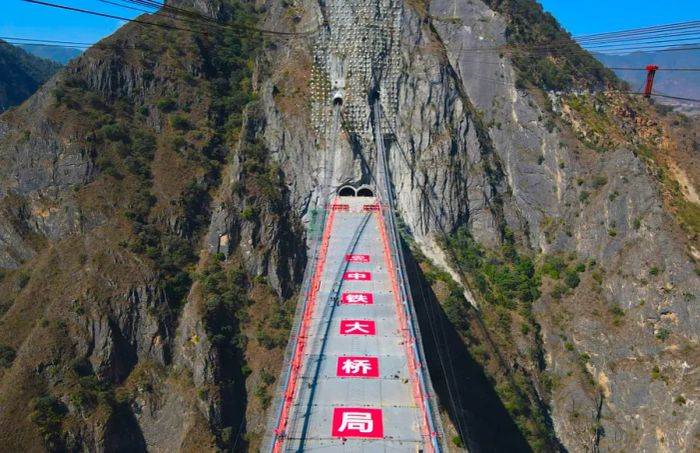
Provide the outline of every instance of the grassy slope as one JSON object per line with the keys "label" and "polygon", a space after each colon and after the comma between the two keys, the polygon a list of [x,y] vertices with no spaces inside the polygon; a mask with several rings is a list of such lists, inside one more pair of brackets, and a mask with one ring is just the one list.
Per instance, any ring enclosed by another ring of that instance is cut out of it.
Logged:
{"label": "grassy slope", "polygon": [[[237,133],[243,108],[250,99],[250,60],[256,44],[233,33],[210,36],[207,42],[189,33],[128,25],[106,41],[135,43],[138,47],[116,55],[93,49],[76,61],[63,73],[43,113],[56,120],[58,136],[80,137],[93,154],[99,175],[85,187],[76,187],[72,194],[81,210],[100,220],[100,226],[57,243],[45,243],[35,258],[16,271],[4,273],[0,281],[5,297],[1,301],[0,342],[18,352],[11,368],[0,370],[0,394],[5,403],[0,414],[2,425],[14,428],[0,430],[3,444],[31,450],[69,446],[75,433],[85,428],[84,417],[99,424],[134,398],[149,396],[134,390],[133,381],[145,375],[142,368],[150,362],[141,360],[125,379],[87,372],[90,383],[70,364],[84,352],[85,333],[78,327],[91,317],[111,316],[131,288],[152,285],[161,293],[148,315],[171,324],[202,265],[197,265],[200,236],[208,221],[208,202],[218,186],[219,170]],[[144,78],[143,99],[124,97],[116,93],[93,91],[84,76],[101,69],[98,62],[112,60]],[[278,305],[276,299],[249,282],[242,290],[252,292],[250,303],[260,330],[268,323],[266,311]],[[184,399],[193,404],[203,395],[165,369],[159,381],[181,382]],[[4,119],[17,127],[31,122],[32,113],[19,108]],[[250,392],[258,394],[264,407],[269,378]],[[57,399],[60,409],[37,405],[40,397]],[[216,432],[220,445],[231,441],[231,429]],[[266,343],[265,349],[279,357],[280,345]],[[250,21],[250,13],[239,10],[236,20]],[[246,358],[238,357],[234,367],[244,368]],[[185,443],[204,435],[193,431]],[[150,125],[155,123],[163,128],[156,134]],[[257,345],[244,348],[254,356]],[[232,395],[239,401],[248,397],[240,394]],[[13,140],[23,140],[19,131]]]}
{"label": "grassy slope", "polygon": [[[452,326],[492,384],[502,403],[534,451],[555,451],[560,448],[550,421],[547,406],[555,388],[573,382],[595,399],[601,385],[594,380],[587,365],[589,357],[576,351],[570,339],[562,336],[562,350],[566,358],[558,359],[562,367],[570,370],[565,377],[551,374],[544,368],[544,354],[539,333],[541,324],[565,326],[573,314],[560,301],[574,298],[594,314],[595,318],[615,329],[623,322],[624,314],[602,302],[598,295],[606,273],[594,263],[581,260],[576,254],[544,256],[515,242],[505,227],[501,249],[486,249],[472,239],[465,228],[447,237],[438,235],[453,263],[461,272],[463,280],[472,290],[481,308],[477,311],[464,299],[458,286],[448,274],[441,272],[414,250],[427,280]],[[673,213],[687,235],[677,238],[698,250],[699,188],[697,126],[682,116],[664,112],[622,94],[565,97],[561,102],[574,113],[563,120],[550,112],[551,124],[566,132],[574,148],[584,146],[592,150],[586,159],[595,160],[595,154],[632,144],[658,182],[667,209]],[[580,50],[558,23],[533,0],[486,0],[487,4],[506,17],[510,55],[519,73],[518,87],[529,89],[545,110],[552,111],[543,90],[600,89],[624,89],[625,85],[591,56]],[[557,219],[546,219],[545,234],[553,236],[564,227]],[[600,427],[580,419],[583,436],[593,436]],[[580,180],[586,191],[600,191],[605,182]],[[547,312],[534,314],[533,308],[541,299],[546,300]],[[531,52],[527,50],[554,44],[559,48],[548,52]],[[596,111],[595,104],[605,107]]]}

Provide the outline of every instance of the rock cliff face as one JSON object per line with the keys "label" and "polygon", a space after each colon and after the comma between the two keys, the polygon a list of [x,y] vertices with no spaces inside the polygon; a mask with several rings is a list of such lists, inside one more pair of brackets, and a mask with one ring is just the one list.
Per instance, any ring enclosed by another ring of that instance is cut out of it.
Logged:
{"label": "rock cliff face", "polygon": [[[569,90],[546,90],[560,78],[534,77],[511,47],[538,9],[531,2],[362,2],[350,10],[342,2],[303,1],[268,4],[256,11],[222,1],[170,2],[213,18],[301,35],[269,38],[265,44],[224,29],[209,35],[129,25],[107,40],[126,49],[112,53],[93,49],[70,64],[21,107],[0,117],[0,230],[0,343],[3,353],[0,378],[0,441],[15,448],[101,451],[256,450],[263,432],[273,379],[279,373],[296,293],[306,264],[305,229],[318,201],[343,183],[374,185],[373,100],[380,99],[396,204],[417,263],[414,283],[427,293],[419,308],[422,328],[436,328],[425,320],[441,318],[446,340],[435,339],[436,354],[453,347],[465,349],[465,356],[447,355],[452,375],[436,364],[430,371],[444,407],[447,429],[471,450],[612,451],[691,451],[698,444],[698,382],[691,369],[698,363],[697,187],[698,157],[693,137],[681,134],[684,118],[660,115],[649,106],[613,92],[598,94],[581,89],[615,83],[598,74],[580,75],[590,56],[573,63],[552,55],[556,68],[573,80]],[[492,398],[469,400],[469,386],[480,385]],[[339,83],[344,90],[342,107],[330,105]],[[359,43],[350,48],[345,30],[355,30]],[[480,378],[466,381],[466,362]]]}

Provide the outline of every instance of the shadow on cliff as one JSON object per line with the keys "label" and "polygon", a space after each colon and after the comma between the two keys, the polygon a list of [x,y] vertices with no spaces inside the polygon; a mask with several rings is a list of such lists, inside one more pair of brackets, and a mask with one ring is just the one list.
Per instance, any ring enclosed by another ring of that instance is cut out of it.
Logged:
{"label": "shadow on cliff", "polygon": [[[475,361],[459,334],[447,318],[434,293],[408,247],[403,243],[406,265],[422,340],[423,347],[432,383],[442,407],[446,409],[453,424],[462,428],[461,436],[465,445],[471,453],[488,452],[531,452],[528,443],[505,408],[479,363]],[[442,363],[438,351],[442,352]],[[452,444],[450,439],[445,441]]]}
{"label": "shadow on cliff", "polygon": [[104,436],[103,453],[110,453],[131,452],[135,453],[148,451],[145,440],[138,422],[131,409],[123,405],[116,407],[109,418],[104,428]]}
{"label": "shadow on cliff", "polygon": [[220,356],[219,370],[220,374],[218,379],[221,395],[221,431],[218,437],[219,444],[223,451],[233,453],[243,453],[248,451],[248,443],[244,435],[247,431],[247,425],[245,416],[248,404],[248,395],[245,383],[248,375],[242,371],[246,363],[243,353],[237,348],[218,348]]}

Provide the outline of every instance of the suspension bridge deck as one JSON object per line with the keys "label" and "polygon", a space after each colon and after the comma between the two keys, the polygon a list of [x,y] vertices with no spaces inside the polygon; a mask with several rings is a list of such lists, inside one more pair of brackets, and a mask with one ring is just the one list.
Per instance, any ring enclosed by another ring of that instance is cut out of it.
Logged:
{"label": "suspension bridge deck", "polygon": [[410,316],[400,298],[395,273],[396,266],[387,237],[386,227],[376,197],[337,197],[331,207],[311,286],[310,299],[302,316],[300,332],[291,367],[292,375],[286,389],[276,439],[272,446],[272,451],[407,452],[431,451],[431,433],[416,368],[420,368],[413,353],[414,340],[407,325]]}

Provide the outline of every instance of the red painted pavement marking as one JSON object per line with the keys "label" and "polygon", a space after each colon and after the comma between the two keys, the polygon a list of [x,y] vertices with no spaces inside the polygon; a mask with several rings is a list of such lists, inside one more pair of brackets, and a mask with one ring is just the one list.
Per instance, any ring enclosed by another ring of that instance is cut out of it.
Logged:
{"label": "red painted pavement marking", "polygon": [[373,304],[373,293],[362,293],[348,292],[342,294],[341,299],[342,304],[351,304],[368,305]]}
{"label": "red painted pavement marking", "polygon": [[344,438],[384,438],[383,430],[382,409],[354,408],[334,408],[332,426],[332,436]]}
{"label": "red painted pavement marking", "polygon": [[345,259],[348,262],[362,263],[366,263],[370,262],[370,255],[354,254],[350,254],[352,255],[346,255]]}
{"label": "red painted pavement marking", "polygon": [[[391,281],[396,311],[399,319],[400,331],[404,339],[404,344],[408,358],[407,362],[414,392],[414,398],[417,404],[420,402],[421,416],[421,428],[424,438],[430,438],[433,434],[429,428],[430,424],[428,418],[428,413],[423,403],[428,398],[428,394],[424,392],[419,380],[419,368],[423,366],[413,352],[411,345],[415,339],[408,335],[409,331],[407,313],[403,309],[400,297],[400,291],[395,270],[383,215],[378,214],[379,228],[381,234],[385,257]],[[429,443],[426,446],[427,452],[431,453],[435,451],[433,444]]]}
{"label": "red painted pavement marking", "polygon": [[340,320],[340,335],[361,335],[372,336],[376,335],[376,325],[374,321],[368,320]]}
{"label": "red painted pavement marking", "polygon": [[366,357],[344,356],[339,356],[337,362],[336,377],[350,377],[373,378],[379,378],[379,366],[377,357]]}
{"label": "red painted pavement marking", "polygon": [[369,272],[364,272],[353,271],[349,272],[345,272],[343,278],[344,280],[357,281],[367,281],[371,280],[371,273]]}
{"label": "red painted pavement marking", "polygon": [[286,430],[290,411],[295,398],[300,370],[306,343],[306,337],[309,323],[314,311],[315,302],[317,297],[330,239],[335,212],[331,211],[327,219],[315,269],[308,295],[306,308],[304,312],[295,349],[293,354],[289,380],[284,391],[284,399],[282,410],[279,418],[279,422],[275,432],[278,436],[275,441],[273,448],[274,453],[280,453],[282,449],[282,445],[284,438],[283,434]]}

